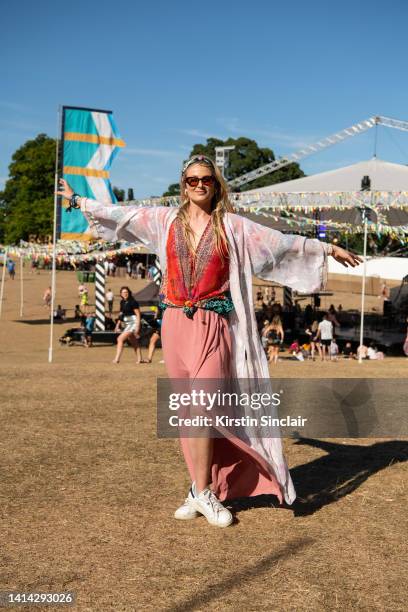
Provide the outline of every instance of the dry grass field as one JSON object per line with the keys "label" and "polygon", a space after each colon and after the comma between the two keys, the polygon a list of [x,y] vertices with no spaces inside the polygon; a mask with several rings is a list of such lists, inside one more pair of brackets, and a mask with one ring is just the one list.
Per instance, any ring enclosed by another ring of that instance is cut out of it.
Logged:
{"label": "dry grass field", "polygon": [[[48,327],[41,293],[50,283],[50,273],[30,274],[26,268],[24,314],[19,318],[19,279],[7,280],[0,328],[1,376],[0,499],[1,503],[0,590],[47,592],[75,591],[77,599],[75,610],[86,611],[275,611],[405,611],[407,607],[407,441],[352,439],[285,441],[287,456],[299,497],[292,508],[279,507],[272,496],[233,503],[237,523],[225,530],[210,527],[203,517],[187,523],[173,520],[173,511],[184,498],[189,482],[177,441],[156,439],[155,378],[166,375],[159,350],[152,365],[136,365],[131,350],[126,348],[121,365],[112,366],[113,346],[54,346],[54,363],[48,364]],[[382,362],[302,363],[281,361],[271,373],[279,377],[406,377],[408,362],[402,358],[387,358]],[[77,282],[73,273],[57,272],[58,303],[72,309],[76,300]],[[55,325],[55,340],[71,325]],[[111,284],[116,293],[124,279],[116,277]],[[130,281],[132,289],[142,288],[144,281]]]}

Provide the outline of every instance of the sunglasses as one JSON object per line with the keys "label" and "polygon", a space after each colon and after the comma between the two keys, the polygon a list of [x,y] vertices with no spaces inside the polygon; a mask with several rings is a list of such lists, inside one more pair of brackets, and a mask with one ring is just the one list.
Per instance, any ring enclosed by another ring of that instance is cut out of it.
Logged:
{"label": "sunglasses", "polygon": [[194,188],[198,186],[200,181],[201,181],[202,185],[206,186],[210,186],[214,184],[216,178],[212,175],[207,175],[209,176],[199,177],[187,177],[185,180],[186,182],[189,186]]}

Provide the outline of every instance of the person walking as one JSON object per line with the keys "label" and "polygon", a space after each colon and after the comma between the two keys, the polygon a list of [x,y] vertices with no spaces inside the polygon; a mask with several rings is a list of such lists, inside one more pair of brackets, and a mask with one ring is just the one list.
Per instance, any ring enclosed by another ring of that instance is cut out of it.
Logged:
{"label": "person walking", "polygon": [[318,337],[319,322],[316,318],[311,325],[304,331],[310,337],[311,357],[314,362],[315,360],[315,352],[317,348],[317,350],[320,357],[322,360],[322,353],[321,344]]}
{"label": "person walking", "polygon": [[278,361],[279,354],[281,345],[283,344],[284,336],[284,332],[281,319],[278,315],[275,315],[272,320],[270,324],[264,332],[264,334],[268,340],[268,351],[269,363],[276,364]]}
{"label": "person walking", "polygon": [[112,314],[113,312],[114,294],[111,288],[108,288],[107,292],[106,293],[106,299],[108,306],[108,310],[109,314]]}
{"label": "person walking", "polygon": [[84,285],[80,284],[78,288],[78,293],[80,300],[80,308],[81,312],[85,315],[88,313],[89,299],[88,289]]}
{"label": "person walking", "polygon": [[[81,209],[93,231],[102,239],[135,241],[159,256],[163,277],[160,293],[164,310],[162,329],[163,352],[168,376],[172,379],[189,379],[196,382],[202,379],[231,380],[238,386],[242,380],[251,380],[255,391],[260,389],[260,379],[273,397],[268,365],[259,337],[252,299],[252,275],[285,285],[290,281],[292,288],[309,293],[322,288],[329,254],[347,267],[357,265],[361,259],[335,245],[331,245],[297,235],[286,235],[236,214],[229,199],[226,183],[214,161],[200,154],[188,160],[183,166],[180,181],[180,208],[162,206],[144,207],[107,206],[74,193],[62,178],[58,194],[70,200],[71,206]],[[243,425],[242,435],[191,437],[181,437],[182,449],[192,482],[186,500],[175,512],[175,518],[183,520],[195,519],[201,513],[212,526],[227,527],[234,521],[231,512],[221,503],[225,500],[262,494],[275,494],[280,502],[293,503],[296,494],[283,454],[281,438],[277,435],[269,438],[263,437],[260,430]],[[272,401],[267,407],[270,415],[277,417],[276,408]]]}
{"label": "person walking", "polygon": [[328,318],[328,314],[324,312],[323,319],[319,324],[316,339],[321,341],[321,361],[330,360],[329,348],[333,339],[333,324]]}
{"label": "person walking", "polygon": [[15,264],[13,260],[12,259],[8,259],[7,264],[7,269],[9,274],[9,278],[12,280],[14,280],[15,276]]}
{"label": "person walking", "polygon": [[52,298],[52,290],[50,286],[44,291],[43,298],[44,307],[45,307],[49,309],[51,308]]}
{"label": "person walking", "polygon": [[115,331],[120,331],[120,324],[124,324],[124,328],[117,339],[117,348],[115,357],[113,363],[118,364],[122,354],[125,342],[128,341],[132,346],[136,354],[136,363],[146,363],[142,360],[142,356],[139,342],[140,338],[141,316],[139,304],[133,297],[129,287],[125,286],[120,289],[120,295],[121,299],[120,306],[120,313],[117,325]]}
{"label": "person walking", "polygon": [[128,256],[126,259],[126,271],[128,278],[132,278],[132,263],[130,258]]}
{"label": "person walking", "polygon": [[116,273],[116,265],[112,259],[108,264],[109,274],[110,276],[115,277]]}

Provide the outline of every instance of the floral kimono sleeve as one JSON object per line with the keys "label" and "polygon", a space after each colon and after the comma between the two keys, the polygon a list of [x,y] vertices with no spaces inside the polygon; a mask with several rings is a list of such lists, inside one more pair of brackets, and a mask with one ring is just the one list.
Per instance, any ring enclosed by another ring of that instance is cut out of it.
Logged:
{"label": "floral kimono sleeve", "polygon": [[245,241],[251,262],[253,274],[263,279],[276,282],[283,285],[288,286],[297,291],[307,293],[320,290],[324,287],[327,281],[327,251],[328,245],[315,239],[308,239],[302,236],[286,234],[245,219],[244,223]]}
{"label": "floral kimono sleeve", "polygon": [[95,237],[110,241],[124,240],[128,242],[141,244],[149,248],[151,252],[158,253],[160,237],[163,231],[164,221],[169,209],[165,207],[147,207],[106,205],[94,200],[82,197],[80,201],[81,210],[88,222],[90,229]]}

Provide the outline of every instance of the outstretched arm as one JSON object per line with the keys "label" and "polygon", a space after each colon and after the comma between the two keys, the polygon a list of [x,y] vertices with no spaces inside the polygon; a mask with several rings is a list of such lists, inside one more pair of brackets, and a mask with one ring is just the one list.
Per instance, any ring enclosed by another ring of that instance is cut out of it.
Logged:
{"label": "outstretched arm", "polygon": [[346,267],[358,265],[362,260],[361,258],[333,245],[296,235],[288,235],[245,219],[244,224],[245,238],[252,265],[253,274],[267,280],[275,281],[301,292],[311,292],[319,290],[324,287],[327,275],[327,258],[331,255]]}
{"label": "outstretched arm", "polygon": [[[123,240],[134,243],[140,243],[147,247],[153,252],[157,253],[158,249],[160,236],[163,230],[165,217],[170,209],[163,207],[147,207],[107,205],[85,197],[77,197],[75,203],[76,207],[81,209],[89,224],[91,230],[95,237],[110,241]],[[69,200],[74,194],[67,181],[60,179],[60,189],[57,194]]]}

